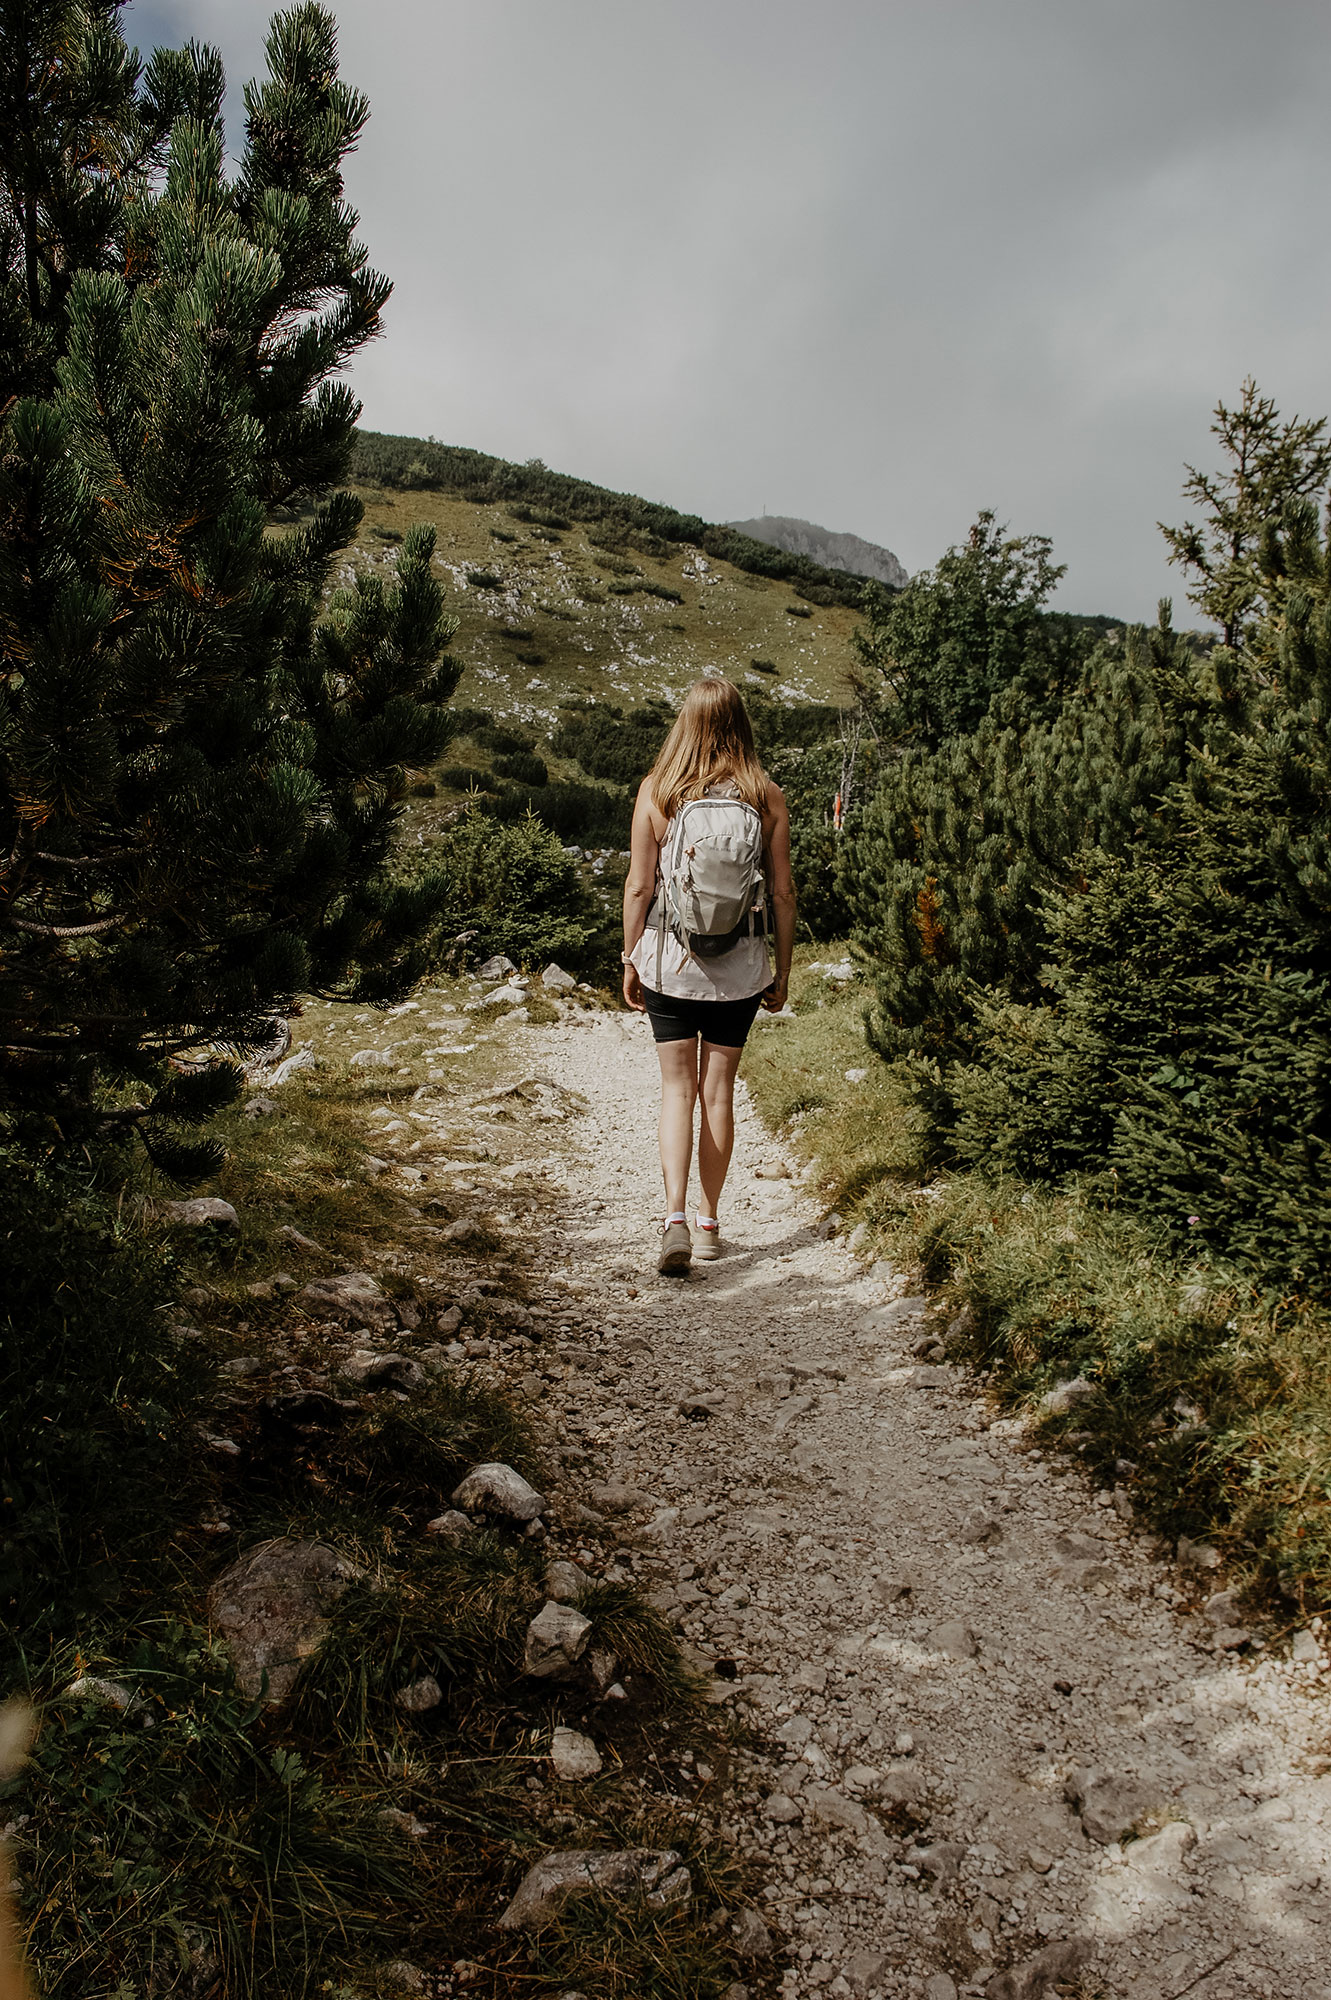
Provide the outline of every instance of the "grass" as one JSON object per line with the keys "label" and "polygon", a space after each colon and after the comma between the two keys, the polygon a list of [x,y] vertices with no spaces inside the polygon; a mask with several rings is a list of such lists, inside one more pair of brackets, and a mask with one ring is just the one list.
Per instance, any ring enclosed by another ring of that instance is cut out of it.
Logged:
{"label": "grass", "polygon": [[[1209,1540],[1222,1550],[1230,1574],[1278,1614],[1305,1616],[1331,1607],[1331,1325],[1325,1312],[1295,1297],[1268,1297],[1221,1267],[1170,1255],[1145,1223],[1087,1198],[1076,1188],[1053,1190],[927,1168],[918,1157],[906,1081],[864,1048],[862,985],[841,992],[826,981],[811,949],[800,949],[792,990],[797,1019],[761,1030],[745,1057],[745,1075],[759,1110],[771,1128],[787,1133],[808,1162],[823,1206],[849,1229],[864,1224],[863,1251],[901,1264],[934,1293],[949,1355],[972,1368],[998,1404],[1032,1412],[1040,1437],[1079,1456],[1097,1487],[1123,1489],[1140,1520],[1167,1535]],[[1057,1382],[1080,1376],[1095,1386],[1096,1397],[1063,1416],[1040,1413],[1040,1400]],[[846,1069],[868,1069],[863,1083],[847,1083]],[[821,957],[834,963],[843,952],[823,946]]]}
{"label": "grass", "polygon": [[[158,1420],[174,1447],[103,1473],[95,1498],[118,1563],[110,1594],[78,1594],[55,1549],[44,1590],[9,1645],[7,1680],[31,1698],[41,1725],[34,1762],[0,1796],[0,1817],[18,1819],[17,1860],[36,1975],[48,2000],[141,2000],[151,1992],[294,2000],[318,1993],[359,2000],[398,1991],[390,1962],[478,1968],[467,1990],[517,2000],[556,1975],[595,1997],[719,1995],[737,1975],[714,1915],[739,1882],[732,1860],[667,1782],[663,1759],[695,1744],[721,1768],[728,1731],[661,1617],[629,1583],[591,1579],[582,1599],[596,1649],[613,1651],[627,1699],[607,1702],[586,1664],[564,1682],[528,1681],[522,1670],[526,1625],[543,1602],[546,1562],[602,1543],[602,1566],[618,1556],[619,1530],[582,1521],[539,1539],[482,1529],[458,1544],[422,1532],[472,1462],[497,1457],[557,1495],[565,1480],[535,1412],[507,1387],[507,1373],[540,1358],[543,1337],[525,1307],[537,1275],[515,1251],[511,1231],[553,1196],[536,1180],[500,1171],[548,1144],[549,1089],[498,1090],[524,1075],[512,1028],[459,1010],[471,987],[443,980],[397,1016],[312,1003],[296,1029],[318,1060],[275,1091],[271,1116],[227,1115],[230,1157],[215,1189],[236,1205],[242,1227],[221,1240],[169,1239],[165,1275],[151,1229],[126,1264],[119,1310],[128,1323],[170,1288],[145,1357],[176,1356],[182,1369]],[[279,1534],[325,1539],[362,1570],[281,1711],[244,1700],[205,1621],[208,1584],[245,1547]],[[616,1908],[571,1911],[560,1930],[516,1940],[494,1928],[499,1908],[530,1862],[548,1847],[629,1843],[685,1850],[696,1886],[690,1908],[635,1921]],[[407,1320],[399,1351],[422,1356],[426,1377],[405,1402],[388,1393],[352,1398],[337,1374],[339,1350],[300,1309],[305,1276],[351,1267],[372,1271]],[[551,1778],[548,1736],[559,1721],[593,1732],[606,1760],[601,1777],[578,1787]],[[460,1301],[475,1360],[443,1360],[438,1319]],[[129,1710],[64,1692],[85,1671],[122,1684],[135,1698]],[[409,1714],[396,1695],[426,1674],[443,1692],[437,1707]],[[423,1091],[443,1129],[414,1151]],[[365,1046],[392,1052],[390,1068],[353,1067],[348,1057]],[[199,1430],[234,1438],[238,1454],[200,1452]],[[309,1389],[314,1403],[287,1417],[281,1397]]]}

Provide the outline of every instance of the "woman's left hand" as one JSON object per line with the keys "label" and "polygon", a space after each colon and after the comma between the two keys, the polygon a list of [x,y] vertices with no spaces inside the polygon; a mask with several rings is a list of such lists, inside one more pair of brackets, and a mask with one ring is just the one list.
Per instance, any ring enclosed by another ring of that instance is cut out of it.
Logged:
{"label": "woman's left hand", "polygon": [[761,995],[761,1006],[770,1013],[778,1013],[786,1006],[788,991],[788,983],[786,979],[776,978]]}
{"label": "woman's left hand", "polygon": [[623,996],[627,1006],[633,1011],[646,1012],[646,1004],[642,994],[641,980],[637,968],[629,963],[625,963],[622,985]]}

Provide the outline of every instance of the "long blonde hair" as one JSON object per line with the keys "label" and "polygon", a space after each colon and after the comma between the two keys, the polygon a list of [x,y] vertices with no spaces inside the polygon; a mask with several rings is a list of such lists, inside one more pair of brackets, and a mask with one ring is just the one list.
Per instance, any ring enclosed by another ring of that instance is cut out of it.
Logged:
{"label": "long blonde hair", "polygon": [[765,809],[768,781],[757,756],[751,723],[739,690],[727,680],[714,676],[695,681],[687,692],[679,714],[658,755],[650,775],[651,798],[659,814],[672,819],[683,802],[701,797],[712,783],[732,780],[741,799],[761,812]]}

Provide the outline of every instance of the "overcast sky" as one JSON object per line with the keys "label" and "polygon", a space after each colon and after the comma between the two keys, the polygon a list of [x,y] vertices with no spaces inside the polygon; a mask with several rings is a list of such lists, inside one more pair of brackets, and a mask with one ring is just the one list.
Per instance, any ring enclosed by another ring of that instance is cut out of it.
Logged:
{"label": "overcast sky", "polygon": [[[1331,158],[1331,11],[1319,0],[655,0],[338,0],[343,74],[369,93],[374,115],[347,179],[374,262],[396,281],[384,338],[354,370],[366,423],[549,465],[718,519],[789,512],[887,544],[912,571],[930,564],[989,505],[1018,532],[1048,533],[1067,568],[1063,607],[1148,618],[1161,592],[1183,593],[1153,524],[1181,519],[1183,461],[1211,462],[1210,411],[1251,372],[1288,414],[1331,410],[1327,336],[1331,273],[1320,232]],[[259,64],[269,6],[250,0],[137,0],[125,26],[142,48],[195,35],[222,47],[234,96]]]}

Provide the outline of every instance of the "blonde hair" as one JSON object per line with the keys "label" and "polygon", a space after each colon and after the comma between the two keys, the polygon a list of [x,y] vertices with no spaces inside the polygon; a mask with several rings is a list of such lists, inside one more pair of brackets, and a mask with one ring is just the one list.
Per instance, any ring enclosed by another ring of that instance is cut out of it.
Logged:
{"label": "blonde hair", "polygon": [[740,692],[733,684],[717,675],[694,681],[650,773],[651,799],[662,816],[670,820],[685,801],[701,797],[712,784],[725,780],[733,782],[740,798],[760,812],[765,809],[768,781],[757,756],[751,724]]}

